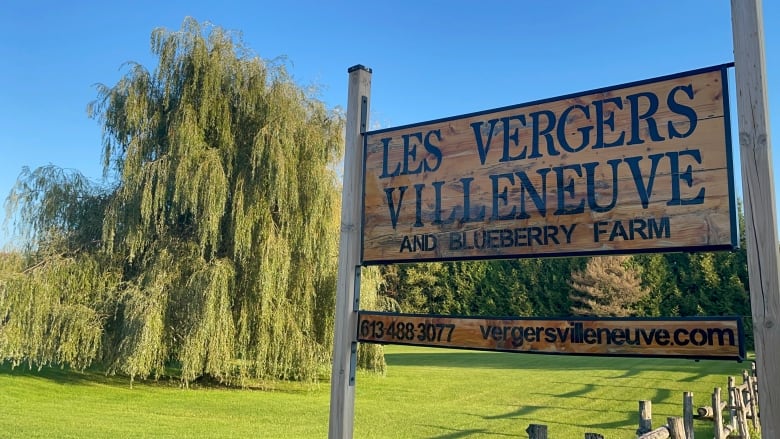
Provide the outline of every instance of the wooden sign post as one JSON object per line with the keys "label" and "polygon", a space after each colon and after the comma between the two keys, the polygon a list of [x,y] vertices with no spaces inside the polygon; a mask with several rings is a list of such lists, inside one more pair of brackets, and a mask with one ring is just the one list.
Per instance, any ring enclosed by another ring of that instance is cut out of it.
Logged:
{"label": "wooden sign post", "polygon": [[739,137],[745,213],[746,235],[750,289],[757,367],[759,376],[760,412],[762,436],[768,438],[780,438],[780,320],[780,273],[776,208],[772,163],[765,62],[763,18],[760,0],[731,0],[739,128]]}
{"label": "wooden sign post", "polygon": [[348,69],[349,75],[342,204],[336,299],[336,305],[334,347],[331,380],[331,391],[329,425],[329,439],[352,438],[354,415],[354,378],[357,347],[356,333],[359,290],[360,259],[362,231],[361,222],[363,157],[363,135],[367,125],[371,82],[371,70],[361,65],[357,65]]}

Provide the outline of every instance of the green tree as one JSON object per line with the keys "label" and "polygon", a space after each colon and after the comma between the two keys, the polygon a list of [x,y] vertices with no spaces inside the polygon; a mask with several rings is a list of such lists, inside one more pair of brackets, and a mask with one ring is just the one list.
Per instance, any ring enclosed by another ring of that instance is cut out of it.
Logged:
{"label": "green tree", "polygon": [[[150,45],[159,62],[154,72],[134,63],[115,86],[98,86],[98,99],[89,106],[90,115],[102,122],[104,170],[117,182],[107,193],[85,188],[81,197],[70,197],[67,192],[87,187],[74,178],[39,180],[50,192],[35,191],[35,179],[27,178],[13,197],[10,210],[32,229],[38,249],[53,248],[48,241],[59,241],[55,255],[94,268],[97,277],[61,294],[60,303],[86,306],[103,335],[101,345],[90,332],[88,346],[76,348],[78,360],[52,357],[62,343],[44,346],[45,355],[4,345],[3,358],[26,359],[35,364],[73,362],[83,365],[100,358],[113,370],[135,377],[159,376],[171,362],[179,365],[182,379],[188,382],[204,374],[226,382],[245,378],[316,379],[318,368],[329,361],[335,284],[335,257],[337,250],[338,184],[334,166],[341,154],[343,119],[294,83],[282,65],[264,61],[243,46],[238,37],[218,27],[205,26],[187,18],[180,31],[154,30]],[[6,305],[8,322],[24,318],[17,307]],[[37,294],[31,277],[26,278],[30,288],[7,294]],[[33,299],[18,297],[3,303],[20,303]],[[47,273],[58,278],[89,276]],[[62,337],[72,329],[52,329]],[[35,270],[45,270],[51,264],[43,263]],[[106,293],[93,303],[98,290]],[[43,280],[52,289],[57,284]]]}

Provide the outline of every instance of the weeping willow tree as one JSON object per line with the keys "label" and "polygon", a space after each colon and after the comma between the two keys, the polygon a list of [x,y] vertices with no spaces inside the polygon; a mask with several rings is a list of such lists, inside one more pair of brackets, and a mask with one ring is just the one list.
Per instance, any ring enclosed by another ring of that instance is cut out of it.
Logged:
{"label": "weeping willow tree", "polygon": [[[282,65],[264,61],[245,48],[238,37],[222,29],[187,19],[179,31],[154,30],[150,44],[159,64],[153,72],[135,63],[115,86],[98,86],[98,97],[87,109],[103,126],[103,161],[105,173],[116,182],[107,195],[87,191],[88,197],[64,196],[55,189],[78,187],[78,179],[27,178],[27,189],[16,191],[14,208],[35,237],[62,236],[100,245],[74,247],[55,265],[34,266],[45,274],[36,286],[29,276],[20,277],[28,290],[18,286],[0,302],[0,319],[7,310],[0,337],[11,330],[7,322],[22,317],[13,313],[16,306],[28,306],[36,288],[59,288],[53,279],[75,278],[66,270],[91,270],[74,292],[63,292],[56,302],[77,307],[67,313],[84,315],[70,320],[83,332],[72,332],[83,344],[68,343],[77,354],[53,358],[57,337],[37,336],[36,340],[54,340],[50,345],[25,347],[28,361],[36,364],[61,363],[86,364],[100,359],[113,371],[136,377],[160,376],[173,363],[186,383],[204,374],[228,383],[248,378],[311,380],[330,359],[334,308],[339,199],[339,184],[334,168],[342,152],[343,118],[296,85]],[[78,212],[63,219],[77,199],[96,199],[89,221],[82,221]],[[34,189],[35,181],[49,188],[49,198]],[[31,328],[13,328],[14,334],[41,330],[33,323]],[[25,358],[24,352],[9,356],[6,342],[3,358]],[[50,330],[51,334],[71,333],[62,326]],[[383,367],[375,352],[371,364]],[[364,297],[373,297],[374,291],[364,291]],[[35,350],[48,354],[32,356]]]}

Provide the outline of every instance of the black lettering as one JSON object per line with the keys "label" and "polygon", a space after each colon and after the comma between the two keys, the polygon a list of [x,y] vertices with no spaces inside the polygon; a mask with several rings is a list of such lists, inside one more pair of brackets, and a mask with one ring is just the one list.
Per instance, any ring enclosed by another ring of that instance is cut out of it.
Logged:
{"label": "black lettering", "polygon": [[688,345],[690,342],[688,338],[689,333],[687,329],[683,328],[678,328],[680,329],[675,330],[673,336],[675,345],[684,346]]}
{"label": "black lettering", "polygon": [[651,161],[651,169],[647,184],[644,183],[642,172],[639,166],[639,163],[643,157],[631,157],[625,158],[625,162],[629,164],[635,185],[642,204],[643,208],[647,208],[649,203],[649,199],[652,194],[653,185],[659,161],[665,154],[653,154],[648,156]]}
{"label": "black lettering", "polygon": [[[540,137],[543,137],[546,143],[548,156],[555,156],[560,155],[560,152],[555,149],[555,144],[551,133],[554,129],[556,124],[556,116],[552,111],[546,110],[541,110],[530,114],[532,121],[532,153],[528,158],[538,158],[543,156],[539,151],[540,147]],[[547,119],[547,123],[544,128],[540,128],[540,120],[543,115]]]}
{"label": "black lettering", "polygon": [[455,218],[457,214],[456,209],[457,208],[453,208],[448,219],[444,220],[441,219],[442,209],[442,202],[441,204],[442,196],[441,189],[445,182],[443,181],[437,181],[430,183],[434,188],[434,196],[435,200],[434,213],[434,219],[431,223],[435,225],[448,224],[455,222]]}
{"label": "black lettering", "polygon": [[[422,172],[423,164],[421,161],[416,168],[410,170],[409,166],[410,164],[410,157],[413,163],[416,159],[417,146],[423,142],[423,138],[422,133],[418,132],[416,133],[406,134],[402,135],[404,151],[402,175],[417,174]],[[412,143],[412,137],[416,138],[419,143]]]}
{"label": "black lettering", "polygon": [[623,240],[629,240],[621,220],[616,220],[613,225],[612,231],[609,238],[609,241],[614,241],[618,236]]}
{"label": "black lettering", "polygon": [[569,165],[554,167],[553,170],[556,174],[557,188],[556,192],[557,196],[558,207],[553,215],[570,215],[584,213],[585,199],[581,199],[578,205],[574,205],[567,204],[565,199],[567,192],[572,199],[576,194],[574,178],[569,177],[568,182],[565,182],[564,172],[568,170],[573,170],[578,177],[582,177],[581,166],[577,164]]}
{"label": "black lettering", "polygon": [[[414,186],[416,195],[415,220],[414,227],[423,227],[422,218],[422,191],[426,184],[415,184]],[[400,208],[400,202],[399,205]]]}
{"label": "black lettering", "polygon": [[380,140],[382,144],[383,150],[383,171],[380,178],[386,178],[393,177],[399,175],[400,171],[400,163],[396,163],[396,166],[392,173],[388,172],[389,153],[390,143],[392,140],[392,138],[384,138]]}
{"label": "black lettering", "polygon": [[630,232],[631,239],[633,240],[635,235],[639,235],[643,239],[648,239],[648,237],[644,230],[647,228],[647,221],[638,217],[637,219],[632,219],[630,222],[631,227]]}
{"label": "black lettering", "polygon": [[[607,212],[613,209],[616,204],[618,196],[618,165],[623,161],[620,159],[613,159],[606,162],[611,166],[612,174],[612,189],[611,200],[606,206],[598,205],[597,198],[605,198],[600,195],[597,197],[597,181],[595,169],[599,164],[598,162],[586,163],[582,165],[585,169],[586,173],[588,205],[590,209],[596,212]],[[606,179],[600,176],[598,179],[599,187],[603,186]]]}
{"label": "black lettering", "polygon": [[670,139],[677,138],[684,138],[690,136],[696,128],[698,119],[697,115],[694,109],[688,106],[679,103],[676,99],[677,92],[682,91],[692,101],[694,97],[694,91],[691,84],[682,86],[678,86],[671,90],[667,98],[667,106],[671,112],[684,116],[688,119],[688,130],[683,133],[679,132],[675,126],[680,122],[675,123],[670,120],[667,123],[667,127]]}
{"label": "black lettering", "polygon": [[465,237],[459,232],[450,232],[449,237],[450,237],[449,242],[450,242],[449,249],[453,251],[462,249],[464,245],[463,242],[462,237]]}
{"label": "black lettering", "polygon": [[[733,346],[735,345],[735,335],[733,330],[729,328],[709,328],[707,334],[709,345],[713,345],[715,342],[715,338],[717,338],[717,345],[722,346],[726,345]],[[725,340],[726,336],[728,337],[728,341]]]}
{"label": "black lettering", "polygon": [[400,196],[399,194],[398,206],[394,208],[393,193],[396,188],[386,188],[384,189],[388,203],[388,207],[390,211],[391,222],[394,230],[396,229],[398,217],[400,212],[404,194],[408,187],[409,186],[402,186],[398,188]]}
{"label": "black lettering", "polygon": [[486,142],[483,141],[482,127],[483,123],[482,121],[473,123],[471,125],[474,133],[481,164],[485,164],[487,154],[489,151],[495,127],[499,119],[492,119],[488,121],[489,129]]}
{"label": "black lettering", "polygon": [[475,179],[472,177],[467,177],[465,178],[461,178],[460,180],[463,186],[463,207],[464,211],[463,215],[462,222],[466,223],[470,222],[483,221],[485,214],[485,206],[480,206],[479,212],[476,218],[471,218],[470,192],[471,182]]}
{"label": "black lettering", "polygon": [[406,250],[409,252],[413,252],[412,246],[412,242],[409,237],[405,235],[402,240],[402,241],[399,252],[404,252],[402,251]]}
{"label": "black lettering", "polygon": [[593,149],[598,149],[608,147],[622,146],[624,143],[625,132],[621,131],[617,139],[609,143],[605,142],[604,137],[604,127],[606,126],[610,132],[614,132],[615,128],[614,111],[610,110],[605,118],[604,104],[613,104],[617,109],[622,110],[623,104],[621,97],[613,97],[604,100],[594,101],[593,105],[596,111],[596,138]]}
{"label": "black lettering", "polygon": [[[528,219],[530,216],[526,211],[526,193],[533,202],[537,210],[542,217],[546,216],[546,208],[547,192],[546,177],[550,170],[549,168],[543,168],[536,171],[541,177],[542,186],[541,193],[536,189],[524,171],[519,171],[514,174],[518,176],[520,185],[520,214],[517,215],[517,219]],[[511,181],[514,185],[514,180]]]}
{"label": "black lettering", "polygon": [[692,166],[688,165],[685,171],[681,173],[679,159],[680,156],[690,156],[699,164],[701,164],[701,155],[699,150],[686,150],[678,152],[670,152],[666,154],[670,159],[672,191],[672,197],[667,203],[667,205],[689,205],[704,204],[705,188],[701,188],[693,199],[681,199],[680,180],[684,181],[690,189],[693,185],[693,177]]}
{"label": "black lettering", "polygon": [[441,150],[437,145],[432,143],[431,138],[431,134],[435,135],[438,140],[441,141],[441,135],[440,130],[430,130],[426,135],[424,141],[424,147],[429,154],[433,156],[436,160],[434,166],[430,166],[427,157],[424,161],[424,170],[427,172],[431,172],[436,171],[440,167],[442,160],[442,154]]}
{"label": "black lettering", "polygon": [[661,328],[656,332],[655,339],[656,343],[660,346],[665,346],[669,345],[669,341],[670,337],[669,331],[666,329]]}
{"label": "black lettering", "polygon": [[[631,137],[627,143],[629,145],[641,144],[646,141],[640,137],[640,129],[639,125],[641,120],[645,120],[647,127],[647,131],[651,140],[655,142],[665,140],[658,132],[657,124],[653,117],[658,109],[658,98],[654,93],[646,92],[641,92],[636,94],[625,96],[630,105],[631,121]],[[639,115],[640,98],[644,98],[647,102],[647,108],[643,114]]]}
{"label": "black lettering", "polygon": [[585,328],[584,331],[584,342],[587,344],[596,344],[600,343],[600,341],[598,337],[598,332],[593,328]]}
{"label": "black lettering", "polygon": [[655,218],[651,218],[648,220],[650,232],[649,235],[650,238],[657,237],[666,238],[670,238],[670,221],[669,217],[662,217],[660,220],[660,225]]}
{"label": "black lettering", "polygon": [[503,152],[502,157],[498,162],[503,162],[526,159],[527,146],[523,146],[522,150],[515,156],[510,156],[510,140],[517,147],[519,143],[519,128],[515,127],[513,131],[510,134],[512,120],[517,120],[522,128],[526,126],[526,120],[524,115],[515,115],[512,116],[501,118],[501,120],[503,127]]}
{"label": "black lettering", "polygon": [[690,335],[689,339],[694,346],[702,346],[706,344],[708,340],[707,333],[703,330],[699,328],[695,328],[690,331]]}
{"label": "black lettering", "polygon": [[579,110],[585,118],[590,119],[590,113],[589,106],[584,106],[579,104],[575,104],[567,108],[561,115],[558,125],[557,132],[558,142],[565,151],[574,153],[582,150],[588,146],[590,139],[589,135],[593,127],[588,125],[576,129],[581,133],[582,137],[581,143],[577,146],[573,147],[568,143],[566,129],[570,116],[573,120],[577,119],[569,114],[574,110]]}
{"label": "black lettering", "polygon": [[503,187],[503,190],[499,191],[499,179],[506,178],[512,186],[514,183],[514,177],[512,173],[489,175],[492,183],[492,214],[490,218],[492,220],[509,220],[515,217],[516,208],[514,205],[509,213],[503,215],[499,214],[499,200],[503,200],[503,205],[508,205],[508,190],[506,186]]}

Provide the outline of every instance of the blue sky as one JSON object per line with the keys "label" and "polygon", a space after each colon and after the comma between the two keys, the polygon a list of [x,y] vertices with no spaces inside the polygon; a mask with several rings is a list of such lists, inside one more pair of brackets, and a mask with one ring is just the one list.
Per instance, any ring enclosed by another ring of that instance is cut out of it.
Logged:
{"label": "blue sky", "polygon": [[[121,66],[131,60],[153,69],[156,63],[149,50],[150,33],[155,27],[178,29],[186,15],[243,33],[245,43],[263,58],[287,57],[290,72],[301,86],[318,85],[320,98],[330,107],[346,106],[347,68],[358,63],[374,69],[370,120],[373,127],[389,127],[472,112],[599,88],[734,61],[729,1],[723,0],[653,1],[457,1],[283,1],[211,2],[199,1],[68,2],[11,0],[3,5],[0,42],[0,199],[5,199],[23,166],[36,167],[49,164],[76,169],[99,183],[102,177],[100,150],[101,126],[86,116],[86,105],[96,97],[95,83],[114,85],[124,72]],[[780,4],[770,0],[763,4],[771,125],[780,127],[780,59]],[[10,241],[9,233],[0,226],[0,247]],[[780,169],[778,152],[774,154],[774,169]],[[738,194],[741,198],[741,183],[737,174]]]}

